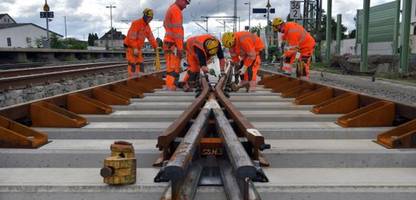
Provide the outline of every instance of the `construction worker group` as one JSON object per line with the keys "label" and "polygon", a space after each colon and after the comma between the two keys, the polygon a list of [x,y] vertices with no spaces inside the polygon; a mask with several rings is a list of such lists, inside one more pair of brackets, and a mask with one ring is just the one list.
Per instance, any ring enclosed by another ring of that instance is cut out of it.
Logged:
{"label": "construction worker group", "polygon": [[[257,34],[246,31],[236,32],[227,32],[222,35],[221,41],[214,36],[209,34],[199,35],[189,37],[184,43],[184,38],[183,17],[182,12],[191,2],[191,0],[176,0],[166,11],[163,25],[166,31],[163,41],[163,49],[166,62],[166,90],[176,91],[180,84],[185,91],[192,91],[199,79],[200,73],[209,73],[208,65],[216,58],[219,60],[221,73],[224,74],[225,63],[224,48],[228,49],[231,59],[231,66],[233,66],[236,78],[241,80],[238,85],[234,85],[233,89],[237,90],[244,87],[250,92],[255,91],[257,80],[257,73],[261,65],[261,52],[265,50],[265,46],[262,40]],[[283,57],[284,63],[281,69],[288,74],[292,74],[296,72],[298,76],[302,76],[309,77],[309,71],[311,60],[315,46],[315,40],[302,26],[294,22],[285,22],[280,18],[275,18],[272,23],[273,31],[282,33],[282,40],[285,45]],[[143,16],[140,20],[133,21],[124,42],[126,49],[126,57],[128,61],[128,72],[130,77],[136,76],[145,71],[141,49],[143,48],[146,37],[156,52],[159,47],[151,31],[149,24],[153,18],[154,14],[152,9],[146,8],[143,12]],[[181,61],[186,56],[187,69],[181,84],[179,83],[180,73],[182,72]],[[297,63],[302,63],[300,70],[298,65],[294,66]]]}

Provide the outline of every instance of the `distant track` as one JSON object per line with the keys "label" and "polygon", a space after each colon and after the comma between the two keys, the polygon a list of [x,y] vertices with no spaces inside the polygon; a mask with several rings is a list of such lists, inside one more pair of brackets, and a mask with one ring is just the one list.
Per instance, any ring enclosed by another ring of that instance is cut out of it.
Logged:
{"label": "distant track", "polygon": [[[90,73],[104,72],[116,70],[123,69],[127,67],[127,62],[103,62],[101,63],[92,63],[84,64],[68,65],[56,66],[40,67],[24,69],[8,70],[0,71],[0,89],[14,89],[24,87],[27,85],[34,84],[42,83],[46,81],[52,81],[61,79],[65,77],[73,76],[77,76],[84,75]],[[145,59],[145,64],[151,65],[154,61],[154,59]]]}

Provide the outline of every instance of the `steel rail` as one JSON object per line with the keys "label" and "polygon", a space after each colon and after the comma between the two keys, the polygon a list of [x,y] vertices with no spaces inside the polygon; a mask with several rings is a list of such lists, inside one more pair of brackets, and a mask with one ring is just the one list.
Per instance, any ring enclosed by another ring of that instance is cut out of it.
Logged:
{"label": "steel rail", "polygon": [[237,109],[227,97],[224,93],[224,88],[226,85],[226,81],[230,79],[227,78],[230,76],[231,69],[230,66],[227,75],[220,78],[220,79],[214,90],[215,93],[219,102],[225,109],[232,119],[233,119],[243,136],[246,137],[249,142],[253,147],[253,156],[255,160],[260,160],[263,165],[270,165],[265,159],[262,159],[259,151],[262,151],[266,149],[270,149],[270,145],[265,143],[265,139],[262,135],[246,117]]}
{"label": "steel rail", "polygon": [[[21,76],[17,76],[4,78],[0,78],[0,90],[5,89],[17,89],[26,87],[28,85],[34,85],[41,84],[47,82],[51,82],[65,78],[71,76],[71,77],[76,76],[80,76],[93,73],[113,71],[118,69],[122,70],[122,69],[126,68],[126,64],[114,64],[116,65],[100,66],[91,67],[80,69],[74,69],[61,71],[47,72],[49,73],[34,74]],[[149,62],[145,62],[145,64],[153,64],[150,60]]]}
{"label": "steel rail", "polygon": [[86,68],[92,67],[96,67],[108,65],[120,64],[124,64],[127,62],[123,62],[119,61],[117,62],[108,62],[88,63],[77,64],[63,65],[50,66],[40,67],[36,67],[16,69],[4,70],[0,70],[0,78],[10,77],[15,76],[21,76],[33,74],[46,73],[59,71],[72,70]]}
{"label": "steel rail", "polygon": [[155,166],[159,166],[164,162],[162,161],[168,160],[173,152],[171,152],[171,146],[173,141],[179,136],[184,133],[183,131],[193,117],[198,113],[200,109],[204,104],[208,96],[209,92],[209,86],[205,80],[201,82],[202,90],[200,94],[186,110],[158,137],[158,142],[156,146],[162,151],[162,157],[157,160],[154,164]]}
{"label": "steel rail", "polygon": [[165,174],[168,179],[173,181],[181,179],[186,176],[188,168],[193,159],[196,152],[201,139],[206,132],[208,125],[208,120],[211,113],[212,112],[209,104],[207,103],[202,109],[195,120],[183,139],[169,160],[168,164],[164,168]]}

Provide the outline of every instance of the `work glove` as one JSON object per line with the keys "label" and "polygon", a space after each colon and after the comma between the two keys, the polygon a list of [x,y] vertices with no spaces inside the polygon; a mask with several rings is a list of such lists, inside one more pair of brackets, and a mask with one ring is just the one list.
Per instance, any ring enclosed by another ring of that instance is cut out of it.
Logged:
{"label": "work glove", "polygon": [[136,48],[134,48],[133,53],[134,56],[138,56],[139,52],[140,51]]}
{"label": "work glove", "polygon": [[202,68],[201,66],[201,70],[202,70],[204,74],[209,73],[209,70],[207,66],[203,66]]}
{"label": "work glove", "polygon": [[243,66],[240,70],[240,73],[239,73],[241,76],[245,74],[248,68],[247,66]]}

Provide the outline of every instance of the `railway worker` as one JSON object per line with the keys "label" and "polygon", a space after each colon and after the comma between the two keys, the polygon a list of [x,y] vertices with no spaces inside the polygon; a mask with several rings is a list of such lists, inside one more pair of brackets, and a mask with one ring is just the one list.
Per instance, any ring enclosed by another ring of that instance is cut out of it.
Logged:
{"label": "railway worker", "polygon": [[230,54],[232,58],[232,63],[239,68],[238,73],[241,75],[243,80],[239,83],[241,84],[233,89],[236,91],[243,87],[247,87],[247,92],[251,91],[255,91],[257,83],[257,72],[261,64],[261,60],[260,53],[264,48],[264,44],[260,37],[255,34],[245,31],[232,33],[230,32],[224,33],[222,37],[222,43],[224,47],[230,49]]}
{"label": "railway worker", "polygon": [[146,8],[143,12],[143,18],[133,21],[126,38],[124,40],[124,44],[127,49],[126,51],[126,55],[128,62],[128,71],[129,77],[137,76],[140,72],[144,72],[144,61],[141,50],[144,45],[145,39],[146,38],[148,39],[151,45],[156,51],[158,47],[157,43],[150,28],[149,23],[152,21],[154,14],[152,9]]}
{"label": "railway worker", "polygon": [[165,55],[166,63],[166,85],[168,90],[176,90],[179,78],[179,74],[181,70],[181,66],[180,65],[183,54],[183,43],[184,37],[183,20],[182,9],[183,11],[192,0],[176,0],[174,4],[169,7],[166,13],[164,21],[164,26],[166,33],[164,39],[163,47]]}
{"label": "railway worker", "polygon": [[275,18],[272,23],[273,31],[283,33],[282,39],[287,45],[285,49],[283,57],[284,61],[284,65],[282,68],[286,73],[291,74],[293,69],[292,70],[293,65],[297,59],[304,63],[304,70],[301,74],[309,78],[309,71],[311,62],[311,58],[313,54],[315,45],[315,39],[300,25],[294,22],[285,22],[280,18]]}
{"label": "railway worker", "polygon": [[205,35],[194,36],[187,39],[186,44],[186,49],[185,47],[187,58],[187,62],[189,66],[186,74],[184,80],[185,83],[184,88],[185,91],[189,91],[193,87],[194,87],[201,71],[205,73],[205,74],[210,73],[207,66],[210,61],[216,56],[220,61],[220,67],[221,73],[224,73],[225,64],[225,60],[223,51],[219,40],[215,37],[209,34],[203,34]]}

